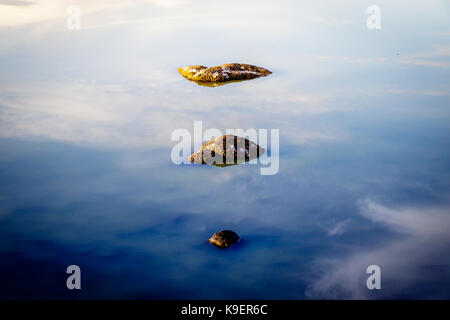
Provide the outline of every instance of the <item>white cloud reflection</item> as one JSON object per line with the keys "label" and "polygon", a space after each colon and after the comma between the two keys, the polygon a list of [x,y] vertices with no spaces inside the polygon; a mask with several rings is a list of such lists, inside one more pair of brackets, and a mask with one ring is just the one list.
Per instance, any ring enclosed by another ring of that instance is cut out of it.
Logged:
{"label": "white cloud reflection", "polygon": [[[450,270],[450,258],[448,254],[450,239],[450,207],[400,207],[396,208],[388,207],[369,199],[360,202],[361,214],[372,222],[380,223],[398,234],[396,239],[375,246],[354,248],[349,250],[353,253],[346,257],[338,259],[330,258],[318,259],[314,266],[318,271],[318,278],[313,281],[307,292],[307,296],[311,298],[340,299],[354,299],[402,297],[414,296],[414,288],[421,284],[425,293],[426,287],[439,282],[444,275],[435,273],[435,269]],[[380,265],[382,274],[382,289],[378,292],[370,292],[365,285],[368,276],[365,272],[366,267],[373,264]],[[441,292],[431,292],[430,296],[416,297],[417,298],[437,298],[445,296],[446,288],[442,288]]]}
{"label": "white cloud reflection", "polygon": [[408,54],[405,58],[400,61],[400,63],[405,64],[428,67],[450,67],[450,47],[446,46],[441,46],[432,51],[416,53]]}
{"label": "white cloud reflection", "polygon": [[123,7],[132,7],[141,4],[148,4],[153,6],[157,6],[165,8],[171,8],[178,5],[183,4],[186,0],[98,0],[94,1],[84,0],[50,0],[28,1],[0,1],[0,5],[6,5],[0,12],[0,26],[17,26],[31,23],[40,22],[56,19],[66,19],[66,9],[72,5],[76,5],[82,8],[82,14],[92,14],[107,9],[117,9]]}
{"label": "white cloud reflection", "polygon": [[[236,87],[232,96],[226,91],[215,91],[218,89],[204,89],[179,77],[174,84],[170,79],[160,82],[156,87],[151,85],[152,81],[146,86],[129,87],[117,84],[67,83],[32,83],[24,84],[20,87],[4,85],[0,88],[0,96],[5,97],[0,104],[0,137],[35,139],[47,139],[82,144],[104,148],[145,148],[170,147],[175,144],[170,140],[171,132],[178,128],[186,128],[192,132],[194,120],[204,120],[204,129],[214,127],[224,131],[228,128],[282,128],[285,143],[307,143],[328,140],[339,140],[346,139],[345,134],[323,126],[319,129],[298,128],[298,121],[310,115],[319,114],[328,111],[327,103],[323,97],[290,92],[281,86],[274,86],[270,95],[263,93],[273,84],[261,82],[256,85]],[[285,121],[288,114],[292,116],[292,121]],[[270,123],[267,118],[268,113],[272,115]],[[198,94],[198,90],[205,90],[202,94]],[[234,109],[231,114],[228,108]]]}

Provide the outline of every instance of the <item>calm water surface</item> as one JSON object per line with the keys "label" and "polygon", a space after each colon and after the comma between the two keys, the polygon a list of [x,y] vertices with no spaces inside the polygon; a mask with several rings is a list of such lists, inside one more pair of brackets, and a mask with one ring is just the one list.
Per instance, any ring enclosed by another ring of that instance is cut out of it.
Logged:
{"label": "calm water surface", "polygon": [[[65,9],[45,12],[45,19],[14,21],[0,28],[0,298],[293,299],[320,298],[450,298],[450,7],[446,1],[378,1],[382,12],[382,30],[367,30],[366,2],[346,1],[341,6],[330,2],[262,1],[212,3],[205,1],[170,1],[170,7],[154,0],[130,5],[102,2],[101,10],[88,2],[78,1],[84,10],[81,30],[67,31]],[[202,120],[204,128],[280,129],[280,169],[276,175],[262,176],[259,165],[242,165],[223,168],[194,165],[175,165],[170,160],[172,131],[182,127],[192,132],[195,120]],[[176,72],[179,67],[192,64],[217,65],[230,62],[252,63],[272,70],[272,76],[213,88],[203,87],[185,80]],[[238,246],[223,252],[206,243],[214,231],[233,229],[244,239]],[[73,263],[82,269],[82,291],[66,290],[66,268]],[[366,268],[374,263],[382,269],[382,290],[368,291]],[[46,3],[27,8],[0,6],[0,10],[36,10]]]}

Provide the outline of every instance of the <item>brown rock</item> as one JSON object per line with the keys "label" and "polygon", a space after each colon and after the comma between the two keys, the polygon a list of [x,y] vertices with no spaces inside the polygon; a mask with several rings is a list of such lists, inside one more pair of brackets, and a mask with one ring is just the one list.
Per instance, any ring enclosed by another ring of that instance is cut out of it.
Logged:
{"label": "brown rock", "polygon": [[192,154],[189,159],[192,162],[200,164],[208,164],[218,166],[225,166],[239,164],[257,158],[265,152],[265,149],[252,142],[247,139],[232,135],[225,135],[218,138],[211,140],[204,144],[200,150]]}
{"label": "brown rock", "polygon": [[228,248],[233,245],[239,241],[240,241],[240,237],[234,232],[229,230],[225,230],[218,232],[214,233],[210,239],[209,238],[209,242],[218,247],[224,249]]}
{"label": "brown rock", "polygon": [[220,83],[247,80],[269,75],[273,72],[263,68],[247,64],[232,63],[219,66],[209,67],[198,65],[183,67],[178,69],[179,73],[189,80],[194,81],[202,85],[211,86],[216,86],[215,83]]}

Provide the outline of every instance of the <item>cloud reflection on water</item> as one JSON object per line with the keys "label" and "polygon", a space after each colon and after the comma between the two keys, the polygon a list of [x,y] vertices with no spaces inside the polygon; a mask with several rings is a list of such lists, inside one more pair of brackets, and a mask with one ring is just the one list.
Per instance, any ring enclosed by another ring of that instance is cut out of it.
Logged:
{"label": "cloud reflection on water", "polygon": [[[91,290],[85,297],[158,298],[429,298],[448,298],[448,235],[449,149],[448,13],[446,1],[379,1],[386,15],[380,33],[370,33],[365,27],[365,7],[357,1],[303,3],[286,0],[283,5],[257,1],[245,2],[171,1],[168,8],[162,2],[82,1],[84,28],[77,33],[65,29],[65,2],[42,1],[35,5],[2,10],[0,14],[18,18],[11,10],[32,10],[17,20],[0,19],[2,23],[16,25],[0,30],[0,230],[1,273],[8,292],[0,292],[0,296],[66,297],[54,280],[56,272],[74,259],[85,265]],[[193,129],[194,120],[203,120],[205,128],[280,128],[280,173],[272,177],[261,177],[256,166],[210,167],[176,166],[170,163],[171,133],[176,128]],[[219,87],[213,90],[188,83],[176,71],[179,66],[200,63],[212,66],[233,61],[266,66],[274,72],[270,77]],[[246,245],[223,256],[203,244],[215,230],[233,228],[247,241]],[[378,295],[364,292],[365,265],[374,263],[382,266],[384,290]],[[37,270],[32,279],[47,279],[48,289],[27,287],[25,270]],[[211,294],[210,286],[213,281],[218,290]]]}

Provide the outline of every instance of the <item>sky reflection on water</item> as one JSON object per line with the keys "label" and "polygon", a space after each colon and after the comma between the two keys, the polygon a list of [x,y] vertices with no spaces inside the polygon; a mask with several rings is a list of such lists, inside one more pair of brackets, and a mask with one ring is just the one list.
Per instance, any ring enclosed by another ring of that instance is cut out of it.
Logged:
{"label": "sky reflection on water", "polygon": [[[126,5],[119,1],[99,1],[97,5],[79,1],[84,10],[82,29],[73,33],[65,28],[65,2],[61,1],[62,14],[43,0],[40,15],[21,15],[28,21],[0,19],[16,26],[0,28],[0,298],[156,298],[206,299],[403,298],[450,298],[450,192],[449,50],[450,10],[446,1],[411,1],[378,1],[383,13],[382,30],[369,32],[365,25],[365,2],[347,1],[341,6],[317,0],[315,5],[288,1],[282,3],[227,1],[227,5],[202,1],[170,1],[171,7],[152,0]],[[171,132],[178,128],[193,130],[194,120],[202,120],[205,128],[280,128],[280,171],[275,176],[261,176],[259,166],[243,165],[224,168],[171,164]],[[272,70],[272,76],[213,88],[199,86],[180,77],[177,67],[193,64],[216,65],[231,62],[252,63]],[[224,229],[235,230],[244,240],[238,247],[224,251],[215,249],[206,242],[213,232]],[[82,292],[69,292],[65,287],[67,265],[79,264],[83,273]],[[382,270],[382,291],[370,292],[365,286],[367,265],[378,264]]]}

